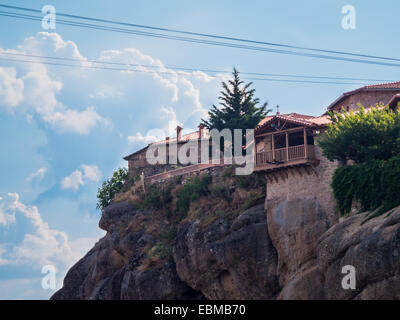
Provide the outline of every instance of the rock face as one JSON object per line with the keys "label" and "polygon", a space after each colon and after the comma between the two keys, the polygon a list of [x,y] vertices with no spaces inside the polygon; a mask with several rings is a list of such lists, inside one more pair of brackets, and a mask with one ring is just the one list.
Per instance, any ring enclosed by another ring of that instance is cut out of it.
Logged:
{"label": "rock face", "polygon": [[[139,211],[127,203],[118,203],[108,207],[103,213],[99,225],[108,232],[83,258],[70,269],[64,280],[64,287],[54,294],[52,299],[264,299],[400,299],[400,207],[395,209],[389,216],[383,215],[361,224],[367,214],[355,215],[331,226],[331,220],[314,198],[285,200],[271,205],[259,205],[251,208],[241,214],[231,223],[224,219],[217,220],[208,227],[202,228],[198,221],[188,222],[180,226],[175,241],[173,252],[173,260],[145,271],[139,267],[145,256],[145,248],[155,244],[158,239],[142,230],[128,229],[122,227],[152,214],[148,212]],[[343,289],[342,282],[346,274],[342,273],[343,266],[355,267],[355,289]],[[130,231],[121,233],[121,229]]]}
{"label": "rock face", "polygon": [[277,262],[277,253],[270,240],[267,229],[263,203],[244,212],[230,225],[222,218],[203,230],[200,229],[198,222],[188,223],[181,229],[177,237],[174,248],[174,257],[179,277],[197,291],[201,291],[207,299],[273,299],[280,290],[276,274]]}
{"label": "rock face", "polygon": [[[385,215],[372,219],[361,225],[359,224],[365,219],[366,214],[357,215],[349,218],[327,231],[319,240],[317,252],[318,258],[318,266],[325,279],[323,285],[326,299],[400,299],[400,206],[393,211],[389,217]],[[344,276],[341,272],[345,265],[350,265],[355,268],[356,280],[356,288],[352,290],[342,290],[341,282]]]}
{"label": "rock face", "polygon": [[169,262],[159,267],[149,270],[141,271],[136,268],[144,256],[143,250],[147,244],[153,244],[157,239],[143,231],[131,232],[121,235],[121,226],[128,224],[143,215],[151,213],[138,212],[132,205],[123,202],[114,204],[106,208],[99,223],[100,227],[107,231],[106,236],[100,240],[87,254],[70,269],[65,278],[63,287],[53,295],[51,299],[199,299],[203,296],[192,289],[179,279],[173,262]]}

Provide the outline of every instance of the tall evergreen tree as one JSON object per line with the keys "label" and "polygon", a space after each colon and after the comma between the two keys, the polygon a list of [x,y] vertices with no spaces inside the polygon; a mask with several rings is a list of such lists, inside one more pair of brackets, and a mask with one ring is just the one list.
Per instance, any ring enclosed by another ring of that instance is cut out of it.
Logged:
{"label": "tall evergreen tree", "polygon": [[254,129],[258,124],[271,110],[266,110],[267,104],[266,102],[262,105],[258,107],[259,99],[254,97],[255,89],[250,89],[252,82],[246,84],[240,79],[238,71],[234,68],[233,71],[233,80],[229,80],[228,83],[222,82],[223,89],[221,92],[219,107],[213,105],[210,111],[208,112],[209,118],[208,120],[202,119],[201,122],[208,130],[217,129],[219,130],[228,129],[232,130],[233,135],[233,129]]}
{"label": "tall evergreen tree", "polygon": [[208,112],[209,116],[209,120],[202,119],[201,123],[209,130],[214,129],[222,130],[223,129],[254,129],[258,124],[271,110],[266,110],[267,105],[266,101],[262,106],[258,107],[259,99],[254,97],[255,89],[250,89],[252,82],[247,83],[241,89],[241,86],[244,82],[240,80],[239,73],[234,67],[233,72],[233,80],[229,80],[228,83],[222,82],[223,89],[219,98],[220,102],[220,107],[213,105],[211,110]]}

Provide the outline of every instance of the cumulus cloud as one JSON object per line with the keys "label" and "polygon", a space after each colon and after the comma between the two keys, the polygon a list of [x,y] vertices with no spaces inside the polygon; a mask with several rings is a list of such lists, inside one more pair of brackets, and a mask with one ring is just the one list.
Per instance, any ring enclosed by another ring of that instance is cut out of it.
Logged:
{"label": "cumulus cloud", "polygon": [[9,215],[20,215],[28,219],[35,232],[25,234],[22,242],[14,245],[8,250],[1,248],[0,254],[1,260],[3,265],[20,265],[24,264],[34,266],[40,268],[44,265],[51,264],[57,266],[68,266],[75,262],[78,258],[71,248],[70,242],[66,233],[59,230],[50,228],[47,222],[43,220],[36,206],[28,206],[20,202],[18,193],[8,193],[6,199],[0,199],[0,205],[5,212]]}
{"label": "cumulus cloud", "polygon": [[76,170],[67,176],[62,179],[61,186],[62,189],[71,189],[77,191],[81,185],[84,185],[82,174],[83,173],[79,170]]}
{"label": "cumulus cloud", "polygon": [[153,142],[157,140],[157,138],[156,136],[148,135],[143,135],[139,132],[138,131],[135,135],[129,136],[127,138],[129,143],[139,143],[143,144],[145,143],[147,144]]}
{"label": "cumulus cloud", "polygon": [[97,166],[93,165],[82,165],[83,170],[84,174],[84,178],[89,180],[92,181],[97,182],[99,181],[101,177],[101,173]]}
{"label": "cumulus cloud", "polygon": [[99,181],[101,177],[101,172],[97,166],[93,165],[87,165],[83,164],[80,169],[76,170],[69,175],[63,178],[61,182],[61,189],[71,189],[76,191],[82,186],[86,183],[90,181],[95,182]]}
{"label": "cumulus cloud", "polygon": [[27,182],[31,182],[31,181],[35,180],[39,181],[43,179],[47,171],[47,168],[43,167],[41,168],[40,168],[35,172],[28,176],[27,181]]}
{"label": "cumulus cloud", "polygon": [[[8,193],[4,199],[0,197],[0,208],[9,215],[18,216],[18,219],[25,219],[31,227],[31,231],[24,233],[22,241],[18,242],[7,243],[3,236],[0,246],[0,265],[2,268],[19,266],[21,267],[26,266],[37,275],[31,278],[23,277],[0,281],[0,288],[5,289],[0,291],[0,298],[5,299],[29,299],[48,298],[51,292],[42,289],[41,284],[41,279],[43,275],[41,272],[43,266],[48,265],[54,266],[57,272],[57,289],[61,286],[63,277],[68,269],[94,245],[98,238],[92,238],[84,237],[73,240],[70,240],[66,232],[52,228],[48,224],[41,216],[37,207],[26,205],[20,201],[19,194],[15,193]],[[18,223],[16,223],[16,229],[18,229]]]}
{"label": "cumulus cloud", "polygon": [[[88,134],[93,127],[102,122],[103,118],[96,112],[94,106],[89,106],[81,110],[75,108],[71,109],[58,99],[58,96],[62,91],[64,84],[60,77],[56,77],[50,74],[48,66],[41,63],[29,63],[10,68],[0,68],[0,104],[8,108],[13,107],[13,108],[20,107],[25,110],[33,109],[41,118],[44,122],[48,123],[56,130],[62,132],[71,132],[81,134]],[[34,37],[27,38],[22,45],[18,46],[17,50],[12,50],[0,49],[0,53],[35,54],[57,55],[76,59],[82,63],[86,62],[85,58],[81,56],[75,43],[71,41],[64,41],[61,36],[55,33],[40,32]],[[18,79],[16,68],[21,75]],[[79,77],[79,73],[74,75]]]}
{"label": "cumulus cloud", "polygon": [[16,68],[4,68],[0,67],[0,106],[3,106],[7,108],[11,108],[16,106],[23,100],[23,96],[24,84],[23,80],[17,78],[16,73]]}

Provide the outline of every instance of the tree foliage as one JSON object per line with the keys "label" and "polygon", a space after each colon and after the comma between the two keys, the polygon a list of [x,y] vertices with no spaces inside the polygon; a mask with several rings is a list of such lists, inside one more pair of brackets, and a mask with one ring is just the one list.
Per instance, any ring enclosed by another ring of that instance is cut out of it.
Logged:
{"label": "tree foliage", "polygon": [[322,148],[324,156],[331,160],[338,160],[343,161],[352,160],[356,163],[363,163],[367,161],[375,159],[380,160],[386,160],[400,153],[400,114],[382,105],[375,108],[371,108],[366,110],[362,107],[355,113],[343,113],[333,112],[329,114],[332,123],[328,125],[328,129],[322,134],[318,140],[318,144]]}
{"label": "tree foliage", "polygon": [[267,102],[260,106],[256,106],[259,104],[259,99],[254,97],[255,89],[250,89],[252,82],[245,84],[240,80],[239,73],[235,68],[233,71],[233,80],[229,80],[228,83],[222,82],[223,89],[219,98],[221,102],[219,107],[213,105],[211,109],[208,113],[210,119],[206,120],[202,119],[201,123],[209,130],[214,129],[220,130],[227,129],[254,129],[263,118],[267,115],[270,110],[266,110]]}
{"label": "tree foliage", "polygon": [[355,201],[359,203],[361,211],[372,211],[376,210],[375,215],[381,214],[399,205],[400,205],[400,197],[397,195],[400,188],[400,156],[396,156],[386,160],[371,160],[365,163],[339,167],[334,173],[332,181],[332,186],[339,209],[342,214],[350,212],[352,205]]}
{"label": "tree foliage", "polygon": [[103,182],[102,187],[98,188],[97,197],[98,201],[97,202],[97,208],[102,210],[106,207],[111,204],[114,197],[117,194],[121,191],[124,185],[128,178],[128,172],[126,168],[118,168],[113,174],[111,178]]}

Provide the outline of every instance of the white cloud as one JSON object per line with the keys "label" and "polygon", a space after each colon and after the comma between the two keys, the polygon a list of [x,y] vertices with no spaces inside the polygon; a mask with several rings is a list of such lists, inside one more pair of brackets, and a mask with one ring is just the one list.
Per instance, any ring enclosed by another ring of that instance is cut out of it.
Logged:
{"label": "white cloud", "polygon": [[101,177],[101,173],[98,167],[94,165],[82,165],[83,170],[84,174],[84,178],[95,182],[99,181]]}
{"label": "white cloud", "polygon": [[16,77],[16,68],[6,68],[0,67],[0,106],[3,106],[7,108],[17,106],[23,99],[24,82]]}
{"label": "white cloud", "polygon": [[43,265],[50,264],[60,267],[61,266],[71,265],[78,258],[71,248],[68,236],[65,232],[50,228],[47,222],[43,220],[36,206],[27,206],[19,201],[19,195],[16,193],[8,193],[6,200],[0,199],[1,206],[11,215],[19,214],[28,219],[35,231],[24,235],[22,242],[12,246],[12,248],[6,252],[2,247],[2,264],[33,265],[40,269]]}
{"label": "white cloud", "polygon": [[89,181],[95,182],[99,181],[102,175],[98,167],[94,165],[87,165],[83,164],[82,169],[78,169],[73,172],[69,175],[63,178],[61,182],[61,189],[71,189],[76,191],[82,186]]}
{"label": "white cloud", "polygon": [[7,299],[48,298],[52,292],[42,289],[41,282],[42,275],[41,270],[44,265],[53,265],[57,271],[57,288],[61,286],[63,277],[68,269],[92,247],[99,238],[82,238],[70,240],[67,234],[63,231],[51,228],[46,221],[43,220],[36,206],[28,206],[20,202],[18,193],[8,193],[5,199],[0,199],[0,207],[7,212],[8,215],[18,215],[22,218],[25,218],[33,228],[31,232],[24,234],[23,240],[18,243],[5,243],[5,239],[2,239],[2,243],[0,247],[0,266],[4,267],[27,266],[32,271],[37,272],[37,276],[30,278],[25,277],[5,280],[0,280],[0,299]]}
{"label": "white cloud", "polygon": [[148,143],[146,144],[153,142],[157,140],[157,138],[156,136],[148,135],[144,136],[139,132],[138,131],[135,135],[127,137],[129,143]]}
{"label": "white cloud", "polygon": [[85,185],[84,184],[82,176],[82,172],[79,170],[75,170],[75,171],[70,174],[70,175],[63,178],[61,184],[61,188],[64,189],[72,189],[76,191],[78,190],[81,185]]}
{"label": "white cloud", "polygon": [[47,171],[47,168],[45,167],[41,167],[43,168],[40,168],[35,172],[28,176],[27,181],[27,182],[31,182],[31,181],[35,180],[39,181],[43,179]]}

